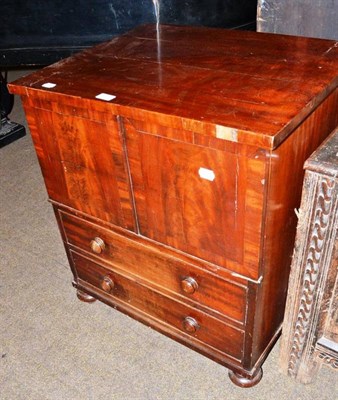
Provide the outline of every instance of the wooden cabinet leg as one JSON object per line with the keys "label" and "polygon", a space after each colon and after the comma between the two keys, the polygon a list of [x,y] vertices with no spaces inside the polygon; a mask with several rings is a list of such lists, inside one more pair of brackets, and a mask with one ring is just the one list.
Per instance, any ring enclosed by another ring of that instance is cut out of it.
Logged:
{"label": "wooden cabinet leg", "polygon": [[260,368],[255,375],[249,378],[242,375],[233,371],[229,370],[229,377],[232,382],[236,385],[240,387],[245,388],[252,387],[259,383],[262,378],[263,374],[263,372],[261,368]]}
{"label": "wooden cabinet leg", "polygon": [[84,292],[80,290],[77,290],[77,295],[78,299],[79,299],[84,302],[91,303],[95,301],[97,299]]}

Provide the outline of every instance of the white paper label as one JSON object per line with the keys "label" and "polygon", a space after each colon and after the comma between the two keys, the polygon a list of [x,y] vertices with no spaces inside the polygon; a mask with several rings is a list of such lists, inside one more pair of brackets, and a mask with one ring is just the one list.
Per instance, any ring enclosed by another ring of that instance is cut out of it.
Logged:
{"label": "white paper label", "polygon": [[198,172],[200,177],[207,180],[212,181],[215,179],[215,174],[212,170],[200,167]]}
{"label": "white paper label", "polygon": [[115,99],[116,97],[117,96],[113,95],[105,93],[101,93],[94,97],[101,100],[108,101]]}
{"label": "white paper label", "polygon": [[53,88],[57,85],[54,83],[47,82],[47,83],[42,84],[42,87],[47,88]]}

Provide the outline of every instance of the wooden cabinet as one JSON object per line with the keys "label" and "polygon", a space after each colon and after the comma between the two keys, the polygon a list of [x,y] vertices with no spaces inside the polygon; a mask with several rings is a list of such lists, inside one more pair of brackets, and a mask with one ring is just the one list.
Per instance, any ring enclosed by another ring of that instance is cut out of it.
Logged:
{"label": "wooden cabinet", "polygon": [[160,27],[160,38],[153,26],[143,26],[123,36],[85,51],[10,84],[10,91],[21,95],[50,199],[53,205],[68,256],[79,298],[85,301],[101,300],[229,368],[231,379],[239,386],[252,386],[262,378],[261,365],[280,333],[296,226],[295,208],[299,206],[303,176],[302,167],[306,159],[338,123],[338,50],[332,41],[203,28],[164,26]]}

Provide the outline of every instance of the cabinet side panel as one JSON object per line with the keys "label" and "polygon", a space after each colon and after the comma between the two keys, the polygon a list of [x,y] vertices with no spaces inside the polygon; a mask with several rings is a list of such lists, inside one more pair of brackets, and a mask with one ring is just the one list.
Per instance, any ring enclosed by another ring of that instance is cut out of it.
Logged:
{"label": "cabinet side panel", "polygon": [[302,185],[304,174],[303,166],[305,161],[338,124],[338,90],[336,90],[295,130],[293,134],[284,141],[271,155],[268,193],[267,197],[265,221],[265,233],[262,251],[262,273],[264,278],[257,297],[255,326],[254,330],[253,355],[252,359],[254,363],[268,346],[271,339],[280,327],[283,319],[287,287],[296,230],[297,220],[295,209],[299,207],[301,198]]}
{"label": "cabinet side panel", "polygon": [[[48,194],[50,198],[65,198],[67,195],[67,190],[64,184],[63,180],[57,180],[58,175],[57,170],[53,167],[53,163],[51,159],[48,155],[48,153],[45,142],[41,136],[37,126],[37,122],[35,112],[35,108],[29,104],[29,99],[25,97],[22,97],[22,102],[25,112],[26,119],[29,127],[30,132],[34,145],[35,150],[37,155],[44,181]],[[58,196],[56,195],[55,190],[55,182],[58,182],[57,190]]]}

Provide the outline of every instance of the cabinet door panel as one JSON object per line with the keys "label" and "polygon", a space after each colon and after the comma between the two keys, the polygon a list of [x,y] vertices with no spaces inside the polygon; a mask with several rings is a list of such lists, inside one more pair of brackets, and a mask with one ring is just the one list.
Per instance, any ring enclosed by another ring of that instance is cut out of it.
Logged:
{"label": "cabinet door panel", "polygon": [[[125,124],[127,147],[139,226],[141,234],[150,238],[209,261],[248,275],[257,273],[263,203],[263,179],[265,175],[265,165],[262,160],[248,159],[244,156],[166,138],[136,130],[128,120]],[[245,266],[245,262],[253,264],[252,271],[248,272],[250,267]]]}
{"label": "cabinet door panel", "polygon": [[32,109],[31,116],[29,123],[33,138],[38,148],[37,152],[49,195],[52,200],[62,203],[93,216],[130,229],[134,229],[134,221],[130,197],[130,193],[120,137],[116,118],[112,116],[99,122],[73,116],[61,114],[41,109]]}

